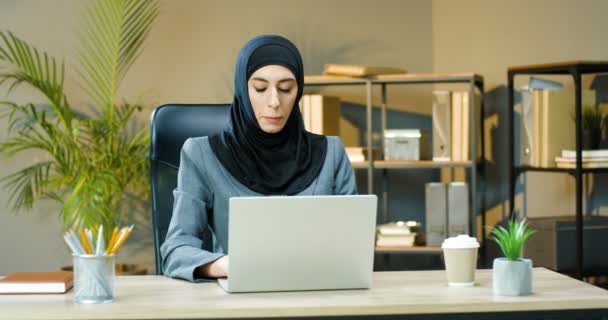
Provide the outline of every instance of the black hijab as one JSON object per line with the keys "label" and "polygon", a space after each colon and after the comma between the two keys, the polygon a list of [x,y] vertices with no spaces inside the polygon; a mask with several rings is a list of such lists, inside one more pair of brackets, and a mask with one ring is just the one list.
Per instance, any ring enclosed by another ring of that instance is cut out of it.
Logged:
{"label": "black hijab", "polygon": [[[304,82],[302,59],[298,50],[288,39],[275,35],[262,35],[251,39],[241,50],[237,60],[235,74],[235,94],[230,113],[230,120],[224,131],[209,138],[211,148],[224,167],[242,184],[252,190],[267,195],[291,195],[299,193],[308,187],[319,174],[327,154],[327,141],[324,136],[313,134],[305,130],[298,103],[302,95]],[[267,133],[260,128],[250,102],[248,92],[248,78],[258,69],[267,65],[281,65],[291,70],[296,79],[298,86],[297,96],[290,115],[283,129],[276,133]]]}

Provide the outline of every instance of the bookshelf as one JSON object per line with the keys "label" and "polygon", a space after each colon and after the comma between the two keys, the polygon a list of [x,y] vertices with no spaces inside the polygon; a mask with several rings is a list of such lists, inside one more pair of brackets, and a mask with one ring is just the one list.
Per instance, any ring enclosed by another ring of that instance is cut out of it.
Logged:
{"label": "bookshelf", "polygon": [[408,254],[418,254],[422,253],[431,254],[442,254],[442,248],[433,246],[424,246],[402,247],[387,247],[377,246],[374,251],[379,254],[389,253]]}
{"label": "bookshelf", "polygon": [[[443,162],[427,160],[416,161],[394,160],[390,161],[380,160],[375,160],[373,166],[376,169],[430,169],[453,168],[468,168],[472,166],[473,162],[471,161],[454,162],[450,161]],[[368,161],[358,161],[351,163],[354,169],[363,169],[368,167]]]}
{"label": "bookshelf", "polygon": [[[469,223],[472,236],[476,235],[476,212],[481,213],[481,224],[485,225],[485,208],[483,192],[478,184],[478,179],[483,183],[483,177],[485,158],[483,121],[475,121],[479,117],[483,120],[484,116],[484,82],[482,76],[474,73],[408,73],[395,75],[384,75],[362,78],[357,78],[338,76],[305,76],[305,86],[342,86],[347,85],[364,86],[366,93],[366,137],[365,146],[368,150],[372,150],[372,104],[373,86],[381,86],[381,134],[387,129],[386,113],[387,109],[387,85],[396,85],[458,83],[468,85],[469,91],[470,129],[470,161],[462,161],[458,162],[450,161],[443,162],[435,161],[389,161],[381,160],[354,162],[352,163],[354,170],[367,170],[367,189],[370,194],[374,193],[373,186],[374,176],[379,170],[381,175],[383,188],[382,192],[383,210],[382,214],[383,222],[389,222],[387,170],[416,170],[450,168],[467,168],[467,178],[469,186],[469,198],[470,202]],[[378,247],[375,252],[388,254],[403,253],[441,253],[441,248],[431,247],[387,248]],[[476,88],[479,94],[481,107],[480,115],[476,114],[475,101]],[[477,142],[477,135],[481,135],[481,149],[478,157]],[[485,235],[482,231],[481,238],[482,248],[485,241]],[[482,128],[476,127],[479,122]],[[385,140],[381,139],[383,145]]]}
{"label": "bookshelf", "polygon": [[[574,175],[575,179],[576,207],[575,217],[576,221],[575,227],[576,251],[576,274],[579,279],[584,276],[583,261],[583,200],[582,196],[583,186],[583,174],[608,172],[608,168],[582,168],[582,161],[582,75],[589,74],[604,73],[608,72],[608,61],[569,61],[563,62],[509,67],[507,72],[508,78],[508,106],[509,110],[507,114],[508,136],[508,143],[510,147],[508,152],[509,166],[509,214],[512,218],[514,208],[515,186],[519,175],[529,171],[563,173]],[[516,75],[569,75],[574,79],[575,101],[575,122],[576,150],[576,168],[538,167],[526,165],[516,165],[514,151],[514,80]]]}

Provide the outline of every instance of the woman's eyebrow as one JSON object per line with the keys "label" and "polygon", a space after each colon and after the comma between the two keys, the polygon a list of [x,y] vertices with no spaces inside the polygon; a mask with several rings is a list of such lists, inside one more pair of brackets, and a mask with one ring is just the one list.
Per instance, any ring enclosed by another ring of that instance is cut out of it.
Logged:
{"label": "woman's eyebrow", "polygon": [[[293,78],[285,78],[278,81],[279,83],[283,82],[294,81],[296,80]],[[252,79],[252,80],[256,80],[266,82],[268,83],[269,81],[263,78],[255,77],[253,78]]]}

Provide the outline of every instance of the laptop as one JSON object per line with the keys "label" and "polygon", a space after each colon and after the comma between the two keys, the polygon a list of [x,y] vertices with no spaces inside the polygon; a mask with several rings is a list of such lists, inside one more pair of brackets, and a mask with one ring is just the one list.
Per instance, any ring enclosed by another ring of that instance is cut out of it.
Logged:
{"label": "laptop", "polygon": [[218,278],[218,284],[227,292],[252,292],[347,289],[365,289],[371,287],[372,280],[377,204],[377,197],[373,195],[341,195],[339,196],[288,196],[234,197],[229,199],[229,233],[228,246],[229,257],[228,278]]}

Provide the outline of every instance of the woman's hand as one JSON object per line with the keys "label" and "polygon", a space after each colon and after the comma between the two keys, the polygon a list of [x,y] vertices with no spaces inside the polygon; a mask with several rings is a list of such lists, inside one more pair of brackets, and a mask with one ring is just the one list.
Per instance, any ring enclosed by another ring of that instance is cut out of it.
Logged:
{"label": "woman's hand", "polygon": [[212,262],[205,265],[199,266],[197,269],[197,273],[200,277],[209,278],[220,278],[228,276],[228,271],[229,259],[228,254]]}

